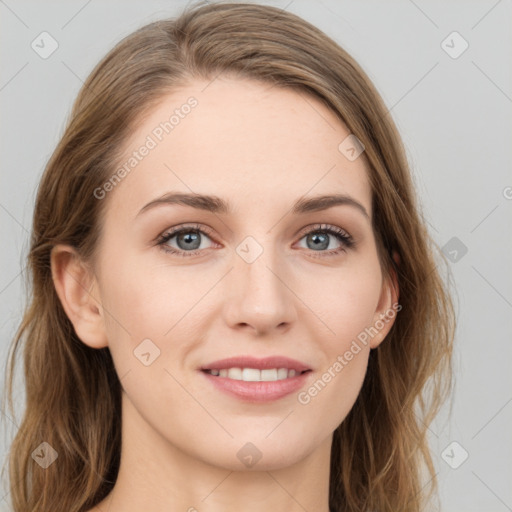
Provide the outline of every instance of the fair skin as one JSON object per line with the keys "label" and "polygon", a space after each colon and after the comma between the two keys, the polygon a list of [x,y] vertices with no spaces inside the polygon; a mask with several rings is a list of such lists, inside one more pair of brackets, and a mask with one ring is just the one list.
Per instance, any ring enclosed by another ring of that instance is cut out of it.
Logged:
{"label": "fair skin", "polygon": [[[109,347],[122,387],[122,445],[120,473],[113,490],[93,511],[98,512],[225,511],[328,512],[329,469],[332,434],[351,409],[363,384],[369,353],[383,341],[394,321],[390,321],[307,403],[300,403],[297,391],[274,401],[249,403],[219,391],[198,369],[208,362],[237,355],[267,356],[282,355],[307,363],[312,370],[300,391],[308,390],[366,328],[373,326],[397,300],[396,285],[382,278],[372,226],[371,190],[363,157],[350,161],[337,148],[350,132],[327,107],[314,98],[257,82],[219,77],[211,83],[196,81],[168,95],[138,124],[126,146],[126,160],[173,111],[194,95],[198,103],[107,196],[108,206],[94,266],[82,265],[72,248],[59,244],[52,251],[52,272],[57,293],[81,341],[92,348]],[[158,206],[138,214],[146,204],[170,191],[214,195],[230,203],[234,211],[215,213],[178,204]],[[176,235],[165,245],[181,252],[200,252],[187,258],[166,252],[154,241],[172,228],[193,224],[206,229],[198,244],[187,250],[187,240]],[[347,203],[324,210],[294,213],[290,210],[296,200],[337,193],[349,196],[368,212]],[[317,223],[340,228],[351,236],[355,244],[349,247],[330,234],[314,243]],[[146,338],[159,348],[161,354],[147,367],[133,353]],[[250,235],[264,251],[249,264],[236,249]],[[248,468],[236,454],[250,441],[262,456],[254,466]]]}

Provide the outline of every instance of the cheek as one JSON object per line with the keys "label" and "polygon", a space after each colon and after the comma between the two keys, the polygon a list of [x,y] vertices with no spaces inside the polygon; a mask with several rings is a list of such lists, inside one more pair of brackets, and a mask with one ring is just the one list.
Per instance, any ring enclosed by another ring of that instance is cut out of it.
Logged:
{"label": "cheek", "polygon": [[173,326],[173,308],[168,299],[164,294],[164,287],[162,282],[150,276],[150,271],[143,263],[129,256],[129,252],[120,249],[116,254],[117,258],[112,257],[114,251],[105,251],[102,272],[102,288],[101,292],[105,327],[110,349],[115,360],[120,363],[124,360],[124,365],[131,363],[130,354],[133,358],[133,351],[144,339],[151,339],[158,347],[163,334]]}
{"label": "cheek", "polygon": [[[120,375],[125,373],[134,366],[137,371],[141,369],[139,363],[134,357],[143,346],[159,355],[154,364],[169,366],[169,361],[181,360],[187,351],[191,350],[200,337],[200,322],[194,320],[201,310],[199,304],[217,279],[211,272],[199,273],[185,267],[173,267],[164,264],[152,265],[140,258],[127,256],[117,260],[114,265],[110,266],[111,271],[103,271],[102,288],[101,292],[104,309],[105,327],[110,349]],[[105,263],[110,260],[106,251]],[[173,339],[179,339],[179,343],[173,343]],[[154,345],[144,340],[150,340]]]}
{"label": "cheek", "polygon": [[[318,348],[323,355],[321,368],[319,368],[317,379],[311,388],[307,389],[301,403],[308,404],[319,414],[332,404],[336,412],[331,418],[337,426],[350,411],[358,395],[366,373],[367,368],[374,315],[380,298],[382,277],[376,256],[370,261],[360,262],[360,265],[342,269],[336,273],[332,272],[329,279],[320,279],[309,295],[311,308],[322,322],[305,323],[312,340],[316,340]],[[315,332],[314,326],[322,330]]]}
{"label": "cheek", "polygon": [[347,350],[353,340],[371,326],[380,299],[382,278],[377,260],[370,263],[354,267],[340,268],[339,272],[331,272],[327,278],[317,279],[313,289],[309,288],[308,304],[321,321],[322,331],[328,335],[323,337],[327,342],[327,352],[331,354]]}
{"label": "cheek", "polygon": [[192,294],[189,288],[179,274],[179,270],[173,269],[163,265],[154,266],[148,264],[147,259],[142,255],[137,257],[136,251],[131,246],[117,252],[123,256],[114,258],[114,251],[105,251],[103,263],[102,296],[103,304],[112,317],[108,319],[108,330],[116,330],[124,328],[131,333],[135,339],[137,335],[161,337],[173,324],[173,318],[178,315],[187,303],[187,296]]}
{"label": "cheek", "polygon": [[[324,293],[318,292],[317,310],[314,311],[323,322],[314,322],[316,326],[320,325],[322,334],[305,324],[310,334],[310,339],[315,340],[318,350],[322,355],[322,364],[317,370],[315,380],[299,394],[298,401],[308,412],[308,418],[317,418],[317,426],[333,430],[344,420],[352,408],[359,394],[366,374],[370,349],[370,330],[380,294],[380,274],[369,272],[364,275],[349,273],[324,283]],[[324,323],[328,330],[324,330]]]}

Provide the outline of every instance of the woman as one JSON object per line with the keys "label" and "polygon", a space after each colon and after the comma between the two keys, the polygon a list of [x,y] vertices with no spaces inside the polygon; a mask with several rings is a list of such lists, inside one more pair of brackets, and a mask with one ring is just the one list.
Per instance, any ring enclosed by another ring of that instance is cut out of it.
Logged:
{"label": "woman", "polygon": [[157,21],[126,37],[97,65],[81,89],[64,134],[46,168],[38,190],[29,258],[34,287],[31,301],[13,343],[7,387],[12,411],[12,379],[16,352],[24,345],[27,408],[9,456],[11,495],[15,512],[52,510],[110,512],[143,510],[424,511],[437,482],[425,432],[450,388],[454,321],[451,300],[436,267],[433,244],[421,217],[400,137],[377,91],[355,61],[325,34],[293,14],[268,6],[219,3],[193,6],[176,19]]}

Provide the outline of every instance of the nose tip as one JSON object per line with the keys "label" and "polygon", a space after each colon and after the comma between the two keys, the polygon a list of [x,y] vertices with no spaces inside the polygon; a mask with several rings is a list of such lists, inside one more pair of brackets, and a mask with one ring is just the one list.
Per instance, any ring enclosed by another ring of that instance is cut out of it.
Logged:
{"label": "nose tip", "polygon": [[[293,322],[296,316],[293,304],[293,295],[283,279],[274,272],[260,254],[253,262],[249,263],[243,258],[238,263],[226,285],[229,289],[226,295],[230,300],[227,308],[230,325],[246,328],[253,328],[259,335],[277,328],[283,330]],[[248,242],[249,252],[251,251],[251,242]]]}

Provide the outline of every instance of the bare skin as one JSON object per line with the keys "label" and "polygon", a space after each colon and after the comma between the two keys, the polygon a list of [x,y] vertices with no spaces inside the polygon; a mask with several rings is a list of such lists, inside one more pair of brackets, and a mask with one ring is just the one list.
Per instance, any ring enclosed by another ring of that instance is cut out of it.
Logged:
{"label": "bare skin", "polygon": [[[320,101],[293,91],[251,81],[219,77],[211,83],[196,81],[169,95],[140,122],[126,146],[126,160],[147,141],[147,137],[192,95],[198,103],[102,200],[108,202],[97,258],[90,267],[82,264],[71,248],[60,244],[51,253],[55,287],[81,341],[94,349],[109,346],[122,387],[122,444],[120,473],[112,492],[94,508],[95,512],[227,511],[328,512],[329,469],[332,434],[351,409],[364,381],[369,352],[383,341],[393,323],[392,318],[333,376],[333,365],[362,331],[376,324],[397,300],[396,285],[383,278],[372,228],[371,190],[363,157],[350,161],[337,148],[350,132]],[[267,356],[283,355],[306,363],[312,369],[301,389],[277,400],[257,403],[245,402],[216,389],[199,368],[212,361],[237,355]],[[170,191],[214,195],[231,203],[232,213],[215,213],[177,204],[160,205],[139,213],[146,204]],[[336,193],[347,195],[362,205],[368,216],[352,204],[341,204],[325,210],[294,214],[290,209],[297,199]],[[187,240],[177,235],[160,246],[155,240],[175,227],[192,226],[202,230],[199,248],[188,249]],[[148,365],[143,364],[133,351],[147,338],[161,353]],[[250,468],[237,453],[250,442],[262,457]],[[333,234],[320,234],[317,225],[341,228],[355,243],[350,247]],[[319,392],[309,394],[307,390],[331,368],[331,379]],[[262,253],[250,264],[237,249],[241,247],[253,254],[261,247]],[[162,247],[196,254],[184,257],[164,251]]]}

